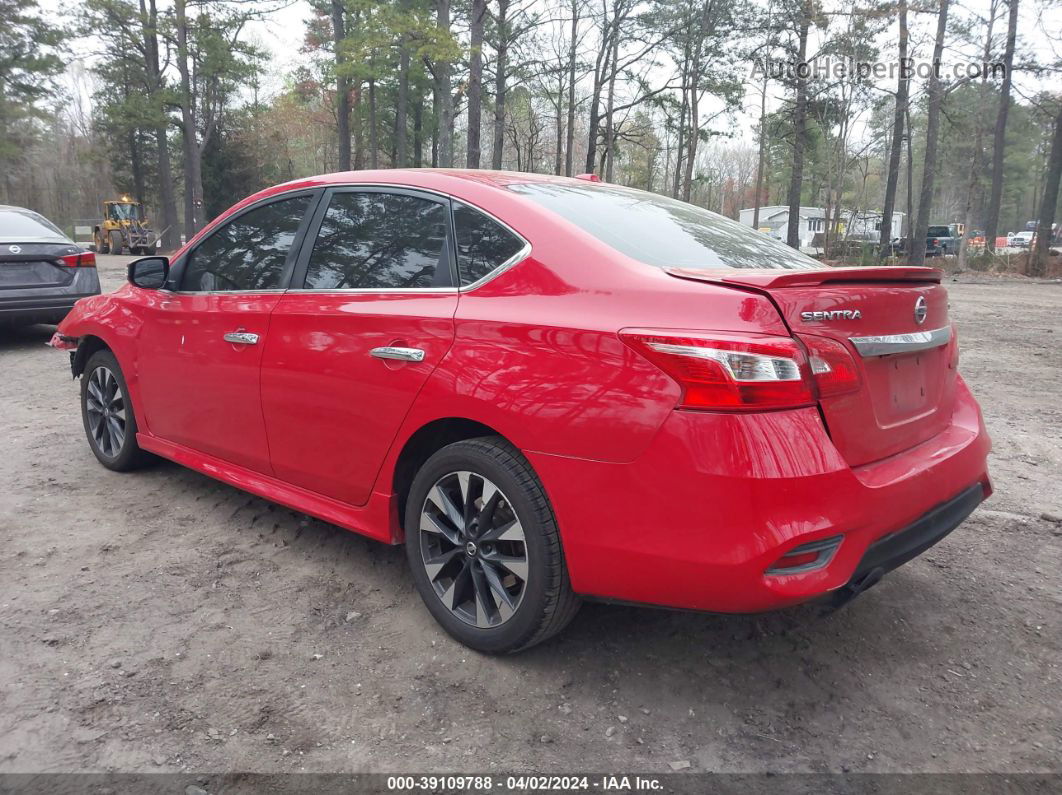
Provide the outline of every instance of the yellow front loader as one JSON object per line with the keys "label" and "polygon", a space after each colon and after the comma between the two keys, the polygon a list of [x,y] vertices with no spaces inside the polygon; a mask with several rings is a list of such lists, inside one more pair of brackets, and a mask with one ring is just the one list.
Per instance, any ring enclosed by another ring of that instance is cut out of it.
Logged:
{"label": "yellow front loader", "polygon": [[120,199],[103,201],[103,220],[94,226],[93,237],[94,248],[97,252],[105,254],[117,254],[128,253],[142,255],[154,255],[157,251],[160,234],[152,230],[142,204],[124,196]]}

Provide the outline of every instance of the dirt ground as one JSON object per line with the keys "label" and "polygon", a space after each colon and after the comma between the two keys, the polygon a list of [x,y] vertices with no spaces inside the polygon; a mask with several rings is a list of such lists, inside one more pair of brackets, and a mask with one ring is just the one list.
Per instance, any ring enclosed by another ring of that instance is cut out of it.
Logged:
{"label": "dirt ground", "polygon": [[[1062,284],[1013,278],[949,278],[953,315],[961,325],[962,370],[982,404],[995,445],[992,464],[996,495],[959,530],[837,614],[822,619],[812,607],[757,617],[724,617],[588,604],[561,637],[520,656],[498,659],[477,655],[451,641],[434,623],[415,593],[401,553],[168,463],[134,474],[114,474],[100,467],[87,448],[66,355],[45,348],[51,327],[0,332],[0,773],[49,771],[476,772],[668,771],[686,761],[691,771],[764,772],[1062,772]],[[124,258],[100,257],[106,290],[122,283]]]}

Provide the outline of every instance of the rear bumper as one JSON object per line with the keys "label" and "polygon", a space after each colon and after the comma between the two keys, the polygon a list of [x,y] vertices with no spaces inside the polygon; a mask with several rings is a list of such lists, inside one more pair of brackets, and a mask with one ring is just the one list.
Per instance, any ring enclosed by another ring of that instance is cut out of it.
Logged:
{"label": "rear bumper", "polygon": [[873,586],[887,573],[916,557],[940,541],[963,522],[985,498],[985,488],[979,482],[930,511],[909,526],[877,540],[868,547],[848,584],[842,588],[830,593],[826,598],[831,606],[838,607]]}
{"label": "rear bumper", "polygon": [[56,323],[66,315],[79,299],[101,294],[98,274],[95,268],[77,268],[72,283],[63,287],[50,287],[18,289],[0,289],[0,323],[30,323],[39,322]]}
{"label": "rear bumper", "polygon": [[[991,490],[986,461],[990,445],[976,401],[960,381],[952,423],[940,434],[905,452],[863,467],[849,467],[831,442],[816,409],[748,415],[673,413],[644,455],[628,464],[612,464],[527,452],[555,507],[573,588],[579,593],[604,599],[719,612],[757,612],[822,598],[863,582],[872,570],[894,568],[938,541],[960,523]],[[783,555],[803,545],[840,536],[841,542],[823,567],[791,573],[768,573]]]}
{"label": "rear bumper", "polygon": [[76,295],[55,298],[9,301],[0,298],[0,324],[7,323],[58,323],[73,307],[78,299],[89,296]]}

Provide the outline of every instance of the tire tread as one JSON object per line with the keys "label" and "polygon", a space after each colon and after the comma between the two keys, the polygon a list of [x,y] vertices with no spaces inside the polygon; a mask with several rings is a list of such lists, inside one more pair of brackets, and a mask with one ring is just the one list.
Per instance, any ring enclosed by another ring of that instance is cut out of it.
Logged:
{"label": "tire tread", "polygon": [[525,636],[516,640],[513,645],[502,652],[511,654],[525,650],[546,640],[562,631],[575,616],[581,605],[581,600],[572,590],[555,515],[541,482],[529,463],[516,447],[501,436],[482,436],[455,442],[436,452],[434,456],[465,453],[488,458],[514,478],[518,486],[531,504],[534,515],[526,518],[533,521],[542,532],[550,563],[545,574],[545,598],[539,621]]}

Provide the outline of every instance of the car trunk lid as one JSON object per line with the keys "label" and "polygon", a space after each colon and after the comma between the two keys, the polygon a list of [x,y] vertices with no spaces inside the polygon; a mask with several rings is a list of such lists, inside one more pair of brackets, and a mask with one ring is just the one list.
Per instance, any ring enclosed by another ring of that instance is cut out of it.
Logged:
{"label": "car trunk lid", "polygon": [[70,267],[59,263],[59,257],[79,253],[81,249],[68,244],[30,243],[10,243],[5,241],[0,247],[0,290],[7,290],[66,287],[74,280],[74,270]]}
{"label": "car trunk lid", "polygon": [[855,361],[861,381],[858,391],[820,399],[820,406],[832,440],[850,465],[859,466],[902,452],[934,436],[949,424],[956,379],[954,348],[946,294],[939,270],[913,267],[884,267],[876,268],[839,268],[792,271],[701,271],[690,269],[666,269],[670,275],[765,293],[772,299],[793,334],[806,343],[821,336],[844,344]]}

